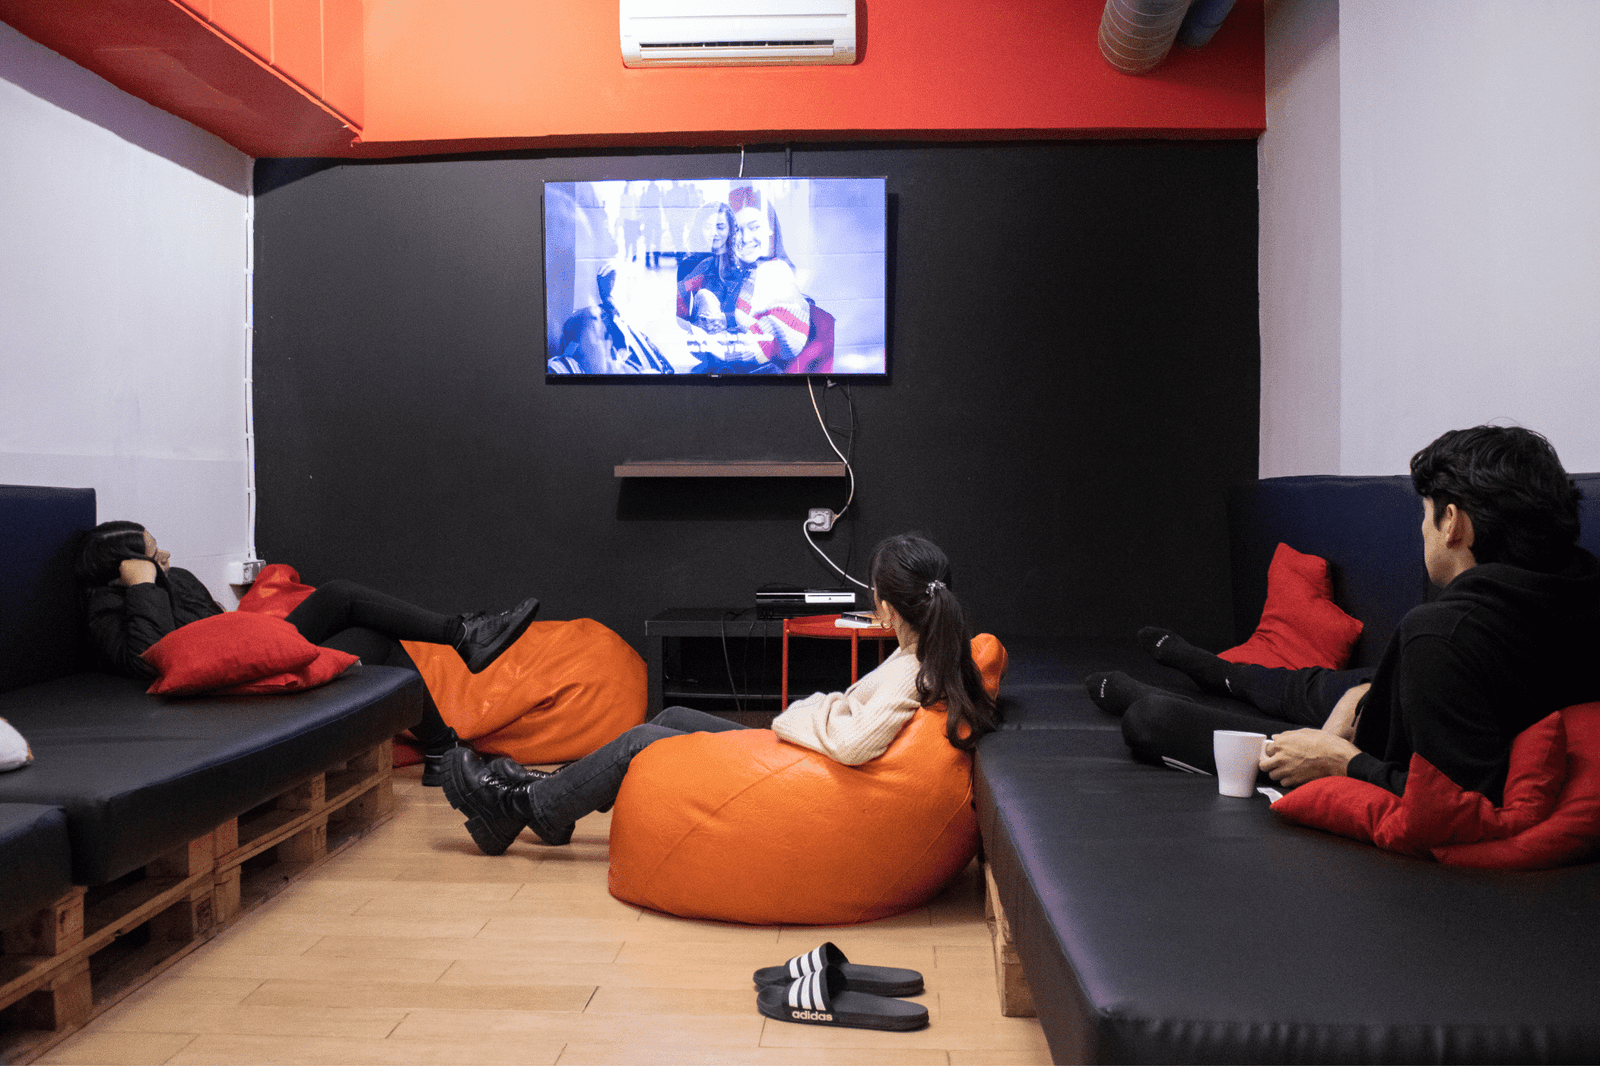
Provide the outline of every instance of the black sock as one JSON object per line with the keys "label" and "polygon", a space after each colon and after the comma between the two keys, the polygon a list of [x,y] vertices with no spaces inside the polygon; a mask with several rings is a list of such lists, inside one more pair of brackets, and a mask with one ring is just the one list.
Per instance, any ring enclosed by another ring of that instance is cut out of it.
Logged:
{"label": "black sock", "polygon": [[1121,672],[1102,672],[1089,675],[1083,680],[1092,702],[1101,709],[1111,714],[1120,716],[1135,701],[1147,695],[1163,691],[1153,686],[1144,684]]}
{"label": "black sock", "polygon": [[1145,627],[1138,631],[1137,640],[1156,662],[1183,672],[1196,682],[1203,691],[1223,695],[1230,694],[1229,681],[1234,664],[1196,647],[1171,631],[1157,627]]}

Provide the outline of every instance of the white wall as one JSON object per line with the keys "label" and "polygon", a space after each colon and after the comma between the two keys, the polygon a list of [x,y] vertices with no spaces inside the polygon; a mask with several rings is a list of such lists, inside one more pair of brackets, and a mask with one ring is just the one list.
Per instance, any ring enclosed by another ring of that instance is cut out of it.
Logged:
{"label": "white wall", "polygon": [[211,135],[143,103],[0,23],[0,290],[0,482],[96,488],[99,518],[130,518],[146,523],[179,564],[196,572],[225,606],[233,606],[225,565],[248,556],[252,539],[246,430],[248,198],[249,159]]}
{"label": "white wall", "polygon": [[[1320,273],[1303,293],[1311,309],[1283,330],[1294,289],[1277,268],[1305,234],[1268,209],[1285,196],[1263,148],[1263,372],[1262,473],[1403,473],[1411,453],[1445,429],[1489,421],[1515,421],[1549,435],[1570,471],[1600,468],[1600,200],[1600,5],[1589,0],[1344,0],[1338,14],[1339,280],[1335,289]],[[1303,136],[1326,124],[1327,80],[1313,60],[1297,81],[1316,97],[1311,107],[1269,113],[1269,139]],[[1326,400],[1327,365],[1310,360],[1329,305],[1340,313],[1337,401]],[[1337,410],[1338,458],[1330,462],[1323,441],[1328,410]],[[1319,417],[1304,418],[1294,405],[1308,394],[1329,405]],[[1292,52],[1269,35],[1269,69]],[[1326,234],[1312,234],[1320,245],[1305,252],[1320,260],[1328,255]],[[1285,435],[1285,427],[1308,426],[1304,440]]]}
{"label": "white wall", "polygon": [[1262,353],[1260,474],[1264,477],[1337,470],[1340,456],[1341,374],[1340,313],[1339,0],[1268,0],[1266,11],[1266,84],[1267,130],[1257,143],[1260,184],[1260,312]]}

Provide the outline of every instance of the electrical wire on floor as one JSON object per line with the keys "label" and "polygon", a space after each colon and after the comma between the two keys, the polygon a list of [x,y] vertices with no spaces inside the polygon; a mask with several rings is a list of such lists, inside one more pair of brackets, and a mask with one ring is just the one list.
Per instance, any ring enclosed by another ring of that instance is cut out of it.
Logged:
{"label": "electrical wire on floor", "polygon": [[[818,404],[814,387],[815,375],[808,375],[807,380],[808,393],[819,424],[830,447],[845,466],[849,482],[849,488],[846,502],[834,516],[834,524],[843,517],[853,502],[855,483],[852,460],[837,445]],[[802,521],[802,531],[807,542],[816,554],[841,576],[863,589],[870,589],[870,585],[857,579],[833,561],[813,539],[809,517]],[[846,391],[846,399],[850,406],[851,416],[849,442],[853,453],[855,419],[853,401]]]}
{"label": "electrical wire on floor", "polygon": [[[749,610],[749,608],[727,612],[720,622],[721,638],[721,646],[729,683],[729,689],[737,712],[741,713],[745,710],[740,691],[740,687],[732,668],[729,647],[728,624]],[[746,642],[753,635],[755,626],[760,619],[752,619],[746,634]],[[745,678],[747,688],[749,681],[748,662],[746,662]]]}

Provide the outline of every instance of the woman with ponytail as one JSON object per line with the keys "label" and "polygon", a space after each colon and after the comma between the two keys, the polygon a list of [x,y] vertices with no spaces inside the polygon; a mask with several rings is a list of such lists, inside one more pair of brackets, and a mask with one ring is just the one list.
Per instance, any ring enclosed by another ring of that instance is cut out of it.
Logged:
{"label": "woman with ponytail", "polygon": [[[877,667],[843,692],[817,693],[796,702],[776,716],[771,728],[783,740],[812,749],[844,765],[860,765],[883,754],[920,707],[944,703],[948,712],[947,737],[956,748],[971,751],[980,736],[997,728],[997,713],[973,661],[963,611],[950,586],[950,564],[940,548],[916,533],[885,539],[874,552],[870,568],[877,621],[895,632],[900,646]],[[746,728],[734,722],[687,708],[673,706],[553,775],[518,770],[502,759],[488,765],[468,748],[457,748],[445,758],[445,793],[452,806],[467,816],[466,827],[484,854],[501,855],[526,827],[550,845],[567,844],[579,817],[612,806],[633,758],[655,740],[690,732],[714,732]]]}
{"label": "woman with ponytail", "polygon": [[979,671],[971,656],[971,636],[959,601],[950,588],[950,563],[939,548],[918,534],[906,534],[883,541],[874,552],[870,570],[880,623],[895,629],[902,650],[909,646],[918,662],[915,693],[919,706],[947,705],[947,736],[957,749],[971,751],[980,736],[999,727],[994,701],[984,689]]}

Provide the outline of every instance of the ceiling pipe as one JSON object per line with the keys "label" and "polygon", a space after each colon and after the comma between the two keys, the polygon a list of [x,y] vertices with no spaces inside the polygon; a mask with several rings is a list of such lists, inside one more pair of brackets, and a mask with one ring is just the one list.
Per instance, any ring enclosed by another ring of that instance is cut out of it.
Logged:
{"label": "ceiling pipe", "polygon": [[1128,74],[1143,74],[1157,67],[1169,52],[1190,5],[1190,0],[1106,0],[1099,31],[1099,45],[1103,56],[1115,69]]}

